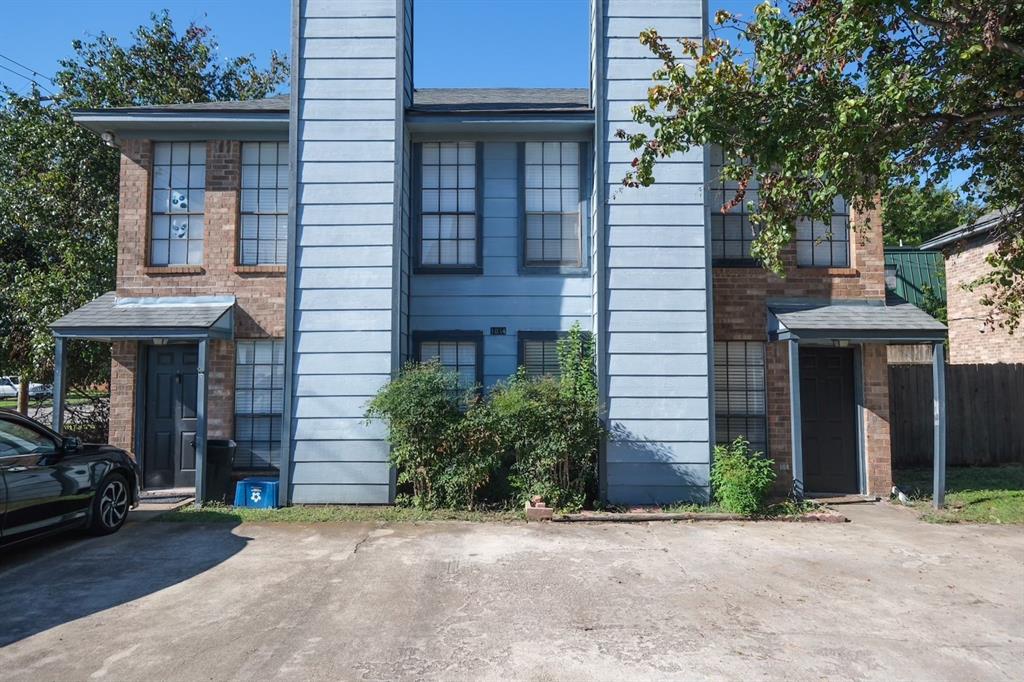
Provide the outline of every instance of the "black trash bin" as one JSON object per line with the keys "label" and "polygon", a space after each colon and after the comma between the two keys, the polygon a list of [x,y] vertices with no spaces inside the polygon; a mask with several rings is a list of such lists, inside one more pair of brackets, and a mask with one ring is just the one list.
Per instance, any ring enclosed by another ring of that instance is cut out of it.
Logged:
{"label": "black trash bin", "polygon": [[206,490],[205,501],[209,502],[230,503],[233,499],[233,490],[231,490],[231,477],[237,445],[232,439],[209,439],[207,443],[206,462]]}

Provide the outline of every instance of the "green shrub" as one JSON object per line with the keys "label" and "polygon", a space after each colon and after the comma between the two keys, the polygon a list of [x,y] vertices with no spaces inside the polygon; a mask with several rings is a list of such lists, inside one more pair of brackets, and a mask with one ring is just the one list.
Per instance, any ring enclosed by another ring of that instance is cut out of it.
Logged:
{"label": "green shrub", "polygon": [[515,456],[510,472],[509,481],[517,502],[521,503],[535,495],[542,496],[548,504],[563,510],[578,510],[583,506],[596,476],[596,455],[602,431],[599,419],[593,341],[575,325],[568,336],[559,342],[560,378],[530,378],[522,367],[513,377],[496,385],[489,399],[503,442],[515,450]]}
{"label": "green shrub", "polygon": [[715,497],[719,504],[729,512],[750,515],[763,511],[767,494],[775,480],[774,463],[760,452],[750,452],[749,442],[740,436],[729,445],[716,446],[711,473],[711,481]]}
{"label": "green shrub", "polygon": [[503,460],[512,459],[507,466],[508,486],[517,504],[539,494],[554,507],[570,510],[581,509],[596,478],[596,454],[601,435],[592,339],[575,325],[566,338],[559,342],[560,378],[530,378],[523,369],[496,387],[487,398],[459,388],[458,376],[435,362],[424,364],[410,363],[370,401],[365,417],[387,422],[391,447],[390,461],[398,470],[398,480],[404,489],[399,499],[419,508],[459,507],[473,509],[483,491],[499,471],[504,475]]}
{"label": "green shrub", "polygon": [[410,363],[370,401],[366,414],[367,420],[378,419],[387,422],[391,447],[390,460],[397,470],[399,484],[408,484],[412,489],[412,505],[422,508],[472,506],[475,492],[487,479],[497,458],[496,454],[488,451],[490,441],[478,435],[480,423],[486,423],[477,414],[475,392],[460,389],[458,375],[435,362],[422,364]]}

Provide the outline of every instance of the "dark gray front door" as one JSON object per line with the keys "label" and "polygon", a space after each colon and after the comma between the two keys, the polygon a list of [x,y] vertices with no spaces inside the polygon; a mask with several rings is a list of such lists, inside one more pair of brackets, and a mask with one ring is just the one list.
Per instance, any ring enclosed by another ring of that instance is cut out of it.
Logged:
{"label": "dark gray front door", "polygon": [[198,361],[197,347],[191,345],[149,346],[147,359],[145,444],[142,461],[144,488],[170,487],[190,487],[195,485],[195,449]]}
{"label": "dark gray front door", "polygon": [[846,348],[805,348],[800,348],[800,369],[804,489],[808,492],[831,493],[858,493],[859,485],[853,378],[853,350]]}

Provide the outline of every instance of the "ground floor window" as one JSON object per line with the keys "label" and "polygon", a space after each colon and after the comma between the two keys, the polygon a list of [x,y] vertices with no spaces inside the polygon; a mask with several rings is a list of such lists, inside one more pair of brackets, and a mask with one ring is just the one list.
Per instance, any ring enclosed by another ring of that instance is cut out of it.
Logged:
{"label": "ground floor window", "polygon": [[563,335],[558,332],[518,332],[518,366],[525,368],[528,375],[532,377],[537,377],[547,375],[557,378],[560,374],[560,368],[558,352],[558,340]]}
{"label": "ground floor window", "polygon": [[279,467],[281,459],[281,430],[284,390],[284,341],[279,339],[241,340],[236,343],[235,391],[235,440],[238,445],[234,467],[242,469],[261,469]]}
{"label": "ground floor window", "polygon": [[728,443],[741,435],[749,441],[753,450],[767,452],[765,369],[765,343],[752,341],[721,341],[714,344],[716,437],[717,443]]}
{"label": "ground floor window", "polygon": [[415,348],[414,352],[417,360],[424,363],[437,360],[446,368],[456,372],[460,378],[460,384],[465,388],[470,388],[483,382],[482,371],[482,333],[457,331],[451,332],[421,332],[414,335]]}

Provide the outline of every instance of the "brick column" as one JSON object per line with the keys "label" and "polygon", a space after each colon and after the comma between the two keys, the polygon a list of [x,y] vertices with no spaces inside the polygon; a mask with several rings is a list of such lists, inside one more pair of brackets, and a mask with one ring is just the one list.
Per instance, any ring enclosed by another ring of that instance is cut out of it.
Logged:
{"label": "brick column", "polygon": [[875,196],[875,208],[860,213],[851,207],[851,222],[854,232],[851,236],[853,240],[851,258],[851,266],[859,271],[862,297],[868,300],[885,300],[885,275],[884,246],[881,215],[882,211],[880,196]]}
{"label": "brick column", "polygon": [[136,385],[136,375],[138,360],[138,343],[134,341],[117,341],[112,344],[112,358],[110,384],[110,409],[108,438],[111,445],[134,453]]}
{"label": "brick column", "polygon": [[892,477],[887,349],[885,344],[865,344],[862,348],[863,414],[867,468],[867,487],[869,493],[885,497],[889,495],[892,485]]}
{"label": "brick column", "polygon": [[121,147],[117,272],[117,295],[122,296],[128,295],[125,290],[130,287],[147,263],[148,222],[151,199],[150,171],[152,164],[152,143],[148,140],[125,140]]}
{"label": "brick column", "polygon": [[234,341],[211,341],[209,346],[208,391],[208,408],[207,417],[208,438],[233,438],[234,434],[235,366],[235,348]]}
{"label": "brick column", "polygon": [[766,357],[766,387],[768,442],[769,454],[775,463],[776,479],[774,492],[781,496],[787,495],[792,489],[792,459],[788,349],[786,342],[766,343],[765,353]]}

